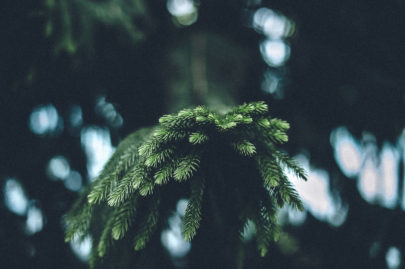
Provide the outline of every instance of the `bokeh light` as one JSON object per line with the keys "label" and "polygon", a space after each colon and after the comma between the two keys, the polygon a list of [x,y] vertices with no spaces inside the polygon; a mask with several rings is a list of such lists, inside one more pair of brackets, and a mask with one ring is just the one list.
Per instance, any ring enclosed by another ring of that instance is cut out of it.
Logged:
{"label": "bokeh light", "polygon": [[70,109],[69,118],[69,122],[71,127],[76,128],[81,126],[83,122],[83,116],[81,107],[77,105],[73,105]]}
{"label": "bokeh light", "polygon": [[70,171],[70,166],[68,160],[63,156],[54,156],[49,162],[47,168],[47,173],[49,177],[53,180],[62,180],[66,178],[69,175]]}
{"label": "bokeh light", "polygon": [[400,268],[402,256],[400,250],[396,247],[392,246],[387,250],[386,254],[385,259],[386,257],[387,268],[390,269],[396,269]]}
{"label": "bokeh light", "polygon": [[29,202],[27,197],[20,182],[15,179],[11,178],[7,179],[3,190],[4,194],[4,201],[7,208],[12,212],[18,215],[22,216],[26,214],[28,208]]}
{"label": "bokeh light", "polygon": [[181,199],[177,202],[176,209],[177,214],[179,214],[182,218],[185,214],[185,212],[188,204],[188,200],[186,199]]}
{"label": "bokeh light", "polygon": [[284,97],[284,93],[282,85],[282,78],[283,76],[273,70],[269,69],[265,71],[263,80],[261,85],[262,89],[265,93],[272,94],[275,99],[281,99]]}
{"label": "bokeh light", "polygon": [[273,40],[267,39],[260,44],[260,51],[262,55],[263,58],[268,65],[272,67],[279,67],[281,66],[289,59],[290,55],[290,49],[289,45],[285,42],[281,40]]}
{"label": "bokeh light", "polygon": [[82,187],[83,184],[81,175],[78,171],[72,170],[65,179],[64,182],[65,187],[70,190],[73,191],[79,191]]}
{"label": "bokeh light", "polygon": [[44,221],[43,215],[41,209],[33,205],[31,205],[28,210],[27,214],[26,225],[26,232],[28,235],[32,235],[42,230],[43,229]]}
{"label": "bokeh light", "polygon": [[30,116],[29,122],[29,126],[32,132],[38,135],[52,134],[56,134],[60,133],[63,129],[63,122],[62,118],[60,118],[56,109],[52,104],[47,105],[39,106],[33,109]]}
{"label": "bokeh light", "polygon": [[81,135],[81,143],[82,147],[86,154],[87,160],[87,165],[88,175],[90,180],[94,180],[96,176],[100,173],[104,165],[113,153],[115,149],[111,144],[110,133],[108,129],[98,127],[94,126],[87,126],[82,128]]}
{"label": "bokeh light", "polygon": [[360,174],[358,182],[358,189],[363,198],[367,201],[371,203],[374,203],[376,199],[379,185],[379,172],[377,168],[375,163],[371,160],[367,160]]}
{"label": "bokeh light", "polygon": [[96,102],[95,111],[98,115],[105,119],[108,125],[114,128],[122,127],[123,123],[123,119],[121,115],[117,112],[113,104],[109,102],[106,101],[106,97],[104,96],[100,96],[102,97],[97,98]]}
{"label": "bokeh light", "polygon": [[346,219],[348,211],[348,206],[343,205],[341,199],[332,195],[329,184],[330,179],[327,171],[320,169],[314,169],[309,166],[309,159],[303,155],[299,155],[295,157],[308,174],[308,181],[305,182],[290,171],[286,171],[289,179],[296,189],[304,204],[305,209],[309,211],[314,217],[321,221],[325,221],[335,227],[342,225]]}
{"label": "bokeh light", "polygon": [[161,242],[172,258],[177,259],[184,257],[190,251],[191,247],[191,243],[184,241],[182,234],[182,217],[184,216],[188,201],[188,200],[184,199],[180,199],[177,204],[175,212],[168,218],[169,228],[164,230],[161,234]]}
{"label": "bokeh light", "polygon": [[381,155],[381,161],[380,166],[382,177],[380,192],[381,200],[382,205],[387,208],[393,208],[396,206],[398,199],[398,182],[399,160],[399,154],[395,148],[389,143],[385,143],[382,148]]}
{"label": "bokeh light", "polygon": [[169,12],[174,18],[177,23],[181,26],[187,26],[191,25],[197,21],[198,15],[198,10],[194,1],[192,0],[168,0],[167,3],[167,8]]}
{"label": "bokeh light", "polygon": [[351,134],[349,133],[347,129],[343,127],[340,127],[331,132],[330,139],[331,145],[333,146],[335,159],[340,168],[344,174],[348,177],[353,177],[357,176],[361,168],[363,161],[362,151],[359,144],[355,140]]}
{"label": "bokeh light", "polygon": [[70,246],[74,253],[81,261],[85,262],[89,260],[91,252],[92,246],[92,240],[90,236],[86,236],[83,240],[79,240],[78,238],[74,238],[71,242],[70,240]]}
{"label": "bokeh light", "polygon": [[299,226],[305,223],[307,216],[308,213],[306,209],[302,211],[300,211],[288,205],[285,206],[279,210],[278,215],[278,222],[282,225],[288,225]]}
{"label": "bokeh light", "polygon": [[289,206],[285,208],[287,209],[287,211],[288,223],[289,223],[296,226],[302,225],[305,221],[307,217],[307,211],[301,211],[294,209]]}
{"label": "bokeh light", "polygon": [[279,39],[284,38],[290,36],[294,33],[294,23],[283,15],[268,8],[262,7],[255,12],[253,16],[253,26],[255,30],[273,39]]}
{"label": "bokeh light", "polygon": [[335,159],[342,172],[348,177],[357,178],[357,184],[360,195],[369,203],[378,204],[386,208],[394,208],[398,202],[399,168],[402,149],[400,137],[396,146],[384,141],[381,151],[378,150],[375,137],[372,134],[364,133],[361,143],[356,140],[345,127],[338,127],[331,133],[330,140],[334,150]]}

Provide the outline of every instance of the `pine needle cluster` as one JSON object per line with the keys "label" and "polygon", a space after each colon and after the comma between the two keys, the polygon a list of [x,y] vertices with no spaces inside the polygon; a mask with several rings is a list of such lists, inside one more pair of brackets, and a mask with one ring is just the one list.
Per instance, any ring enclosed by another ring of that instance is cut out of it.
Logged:
{"label": "pine needle cluster", "polygon": [[[215,198],[221,185],[226,192],[218,195],[227,195],[235,200],[233,212],[238,215],[240,237],[249,221],[255,223],[257,248],[262,256],[266,254],[270,242],[278,236],[277,210],[287,204],[302,211],[302,202],[285,174],[287,168],[306,181],[305,171],[291,158],[275,147],[288,141],[287,131],[290,125],[285,121],[268,116],[268,106],[263,102],[254,102],[241,105],[226,113],[216,113],[203,106],[182,110],[176,114],[165,115],[159,119],[157,127],[141,129],[123,140],[97,179],[86,190],[68,214],[66,220],[67,225],[66,242],[76,238],[83,238],[90,233],[93,237],[93,258],[94,262],[103,257],[115,241],[132,240],[133,247],[136,251],[144,249],[156,229],[159,219],[161,198],[167,184],[189,184],[190,188],[189,200],[183,220],[183,238],[189,242],[197,233],[205,210],[211,210],[204,205],[204,200]],[[249,169],[242,174],[249,174],[249,179],[228,172],[238,167]],[[206,192],[214,195],[207,196]]]}

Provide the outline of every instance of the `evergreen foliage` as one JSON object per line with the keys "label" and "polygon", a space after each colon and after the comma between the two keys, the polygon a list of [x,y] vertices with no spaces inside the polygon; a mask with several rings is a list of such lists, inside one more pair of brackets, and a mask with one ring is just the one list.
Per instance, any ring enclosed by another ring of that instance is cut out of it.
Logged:
{"label": "evergreen foliage", "polygon": [[[54,39],[55,45],[54,51],[58,53],[63,51],[73,55],[77,53],[81,50],[86,53],[91,52],[95,42],[95,29],[102,27],[109,28],[113,28],[123,36],[128,37],[128,41],[133,44],[137,44],[144,39],[146,30],[150,30],[153,18],[148,9],[148,5],[142,0],[127,1],[123,0],[114,1],[116,0],[95,1],[85,0],[76,1],[64,0],[45,0],[43,4],[45,8],[43,12],[47,14],[47,19],[44,30],[46,36]],[[115,13],[110,11],[115,9]],[[137,23],[133,22],[135,18]]]}
{"label": "evergreen foliage", "polygon": [[[268,106],[263,102],[255,102],[241,105],[226,113],[218,113],[201,106],[191,109],[185,109],[176,114],[166,115],[160,118],[158,126],[139,130],[127,137],[119,146],[97,179],[84,192],[67,217],[66,242],[76,238],[83,238],[90,233],[93,238],[94,265],[98,259],[106,255],[112,245],[129,236],[133,236],[133,247],[136,251],[144,249],[159,223],[159,215],[167,213],[159,211],[165,184],[190,184],[190,196],[183,221],[183,235],[185,240],[190,241],[196,235],[205,210],[210,210],[204,204],[204,199],[214,199],[220,186],[232,186],[222,194],[234,199],[236,217],[241,220],[238,229],[241,234],[249,221],[255,223],[257,247],[262,257],[266,254],[270,242],[278,236],[277,211],[286,204],[302,210],[302,204],[298,195],[285,175],[285,169],[289,169],[302,179],[306,179],[305,171],[290,157],[276,148],[276,144],[284,144],[288,139],[286,132],[290,125],[285,121],[268,116]],[[233,169],[239,166],[248,169],[249,178],[238,180],[232,178]],[[138,210],[143,210],[143,214],[137,214]],[[205,193],[213,194],[208,197]]]}

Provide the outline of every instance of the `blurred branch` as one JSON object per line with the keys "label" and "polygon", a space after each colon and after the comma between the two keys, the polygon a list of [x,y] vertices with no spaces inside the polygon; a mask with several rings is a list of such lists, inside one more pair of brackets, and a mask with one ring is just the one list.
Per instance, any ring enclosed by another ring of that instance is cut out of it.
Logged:
{"label": "blurred branch", "polygon": [[202,34],[197,34],[192,37],[191,40],[192,51],[191,60],[192,79],[193,91],[198,95],[200,100],[203,100],[208,91],[207,73],[206,68],[207,68],[206,57],[207,57],[206,52],[207,44],[206,35]]}

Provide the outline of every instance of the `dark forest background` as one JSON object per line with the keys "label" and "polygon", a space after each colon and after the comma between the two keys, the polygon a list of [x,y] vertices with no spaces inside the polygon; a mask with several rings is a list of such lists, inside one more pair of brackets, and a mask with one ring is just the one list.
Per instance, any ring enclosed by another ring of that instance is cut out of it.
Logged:
{"label": "dark forest background", "polygon": [[[258,258],[253,247],[246,254],[246,268],[400,268],[405,247],[404,183],[405,65],[405,3],[398,0],[374,1],[350,1],[236,0],[167,1],[119,0],[64,0],[18,1],[4,0],[2,4],[0,58],[0,217],[0,263],[2,268],[86,268],[85,258],[80,259],[71,245],[64,242],[63,217],[78,195],[78,191],[94,177],[91,165],[97,165],[122,138],[138,128],[155,124],[160,116],[191,105],[204,104],[210,106],[234,105],[253,100],[265,100],[272,114],[291,123],[290,140],[283,149],[310,162],[311,169],[327,173],[328,193],[346,209],[328,217],[317,215],[308,205],[305,219],[297,224],[289,211],[284,214],[284,233],[265,258]],[[396,180],[392,199],[376,188],[367,193],[359,184],[371,154],[380,183],[387,178],[382,153],[388,144],[393,156],[391,173]],[[183,268],[187,257],[175,258],[162,246],[148,268]],[[336,144],[338,133],[352,142],[349,152],[340,154]],[[205,256],[203,247],[190,253],[194,256]],[[340,216],[341,222],[331,220]]]}

